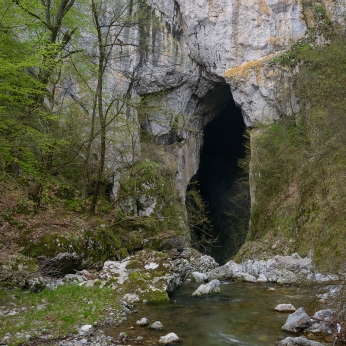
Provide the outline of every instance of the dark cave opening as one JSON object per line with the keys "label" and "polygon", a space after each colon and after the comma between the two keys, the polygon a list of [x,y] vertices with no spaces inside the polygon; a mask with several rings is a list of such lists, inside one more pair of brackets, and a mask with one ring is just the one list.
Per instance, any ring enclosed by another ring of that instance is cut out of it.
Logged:
{"label": "dark cave opening", "polygon": [[[207,211],[212,224],[212,229],[209,233],[215,239],[215,243],[209,247],[209,253],[221,264],[227,262],[239,249],[245,240],[248,228],[250,213],[250,197],[248,177],[248,165],[246,152],[247,140],[245,134],[246,127],[240,110],[231,99],[221,113],[204,127],[204,143],[201,153],[199,170],[192,179],[188,189],[197,183],[200,193],[207,205]],[[196,230],[197,238],[201,236],[200,231]]]}

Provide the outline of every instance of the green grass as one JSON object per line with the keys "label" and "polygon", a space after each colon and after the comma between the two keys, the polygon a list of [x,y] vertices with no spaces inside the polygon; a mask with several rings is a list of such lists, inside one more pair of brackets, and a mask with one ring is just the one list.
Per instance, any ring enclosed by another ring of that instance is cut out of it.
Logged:
{"label": "green grass", "polygon": [[[11,333],[11,337],[9,345],[19,345],[23,340],[15,337],[14,333],[24,333],[33,336],[38,336],[42,331],[55,337],[60,337],[76,331],[77,326],[87,324],[91,324],[105,317],[105,308],[119,308],[116,291],[110,288],[86,287],[75,285],[59,286],[56,290],[47,289],[39,293],[29,293],[19,290],[0,290],[0,306],[5,306],[12,309],[17,306],[20,308],[25,307],[25,311],[13,316],[6,316],[1,318],[0,327],[0,341],[7,332]],[[45,308],[41,310],[37,309],[37,305],[45,305]]]}

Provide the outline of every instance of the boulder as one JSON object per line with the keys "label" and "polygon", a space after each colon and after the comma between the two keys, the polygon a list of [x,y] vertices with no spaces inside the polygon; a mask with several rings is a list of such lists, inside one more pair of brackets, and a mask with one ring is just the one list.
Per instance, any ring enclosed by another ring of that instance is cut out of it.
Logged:
{"label": "boulder", "polygon": [[136,323],[136,324],[141,326],[145,326],[149,324],[149,320],[146,318],[142,318],[141,320],[137,320]]}
{"label": "boulder", "polygon": [[207,284],[200,285],[198,289],[191,295],[194,296],[198,296],[208,294],[212,294],[219,293],[220,291],[220,282],[217,280],[213,280]]}
{"label": "boulder", "polygon": [[320,310],[315,313],[313,317],[313,318],[317,318],[318,320],[322,319],[329,322],[330,321],[332,321],[333,317],[333,315],[336,313],[332,311],[334,310],[328,309],[324,310]]}
{"label": "boulder", "polygon": [[174,333],[170,333],[165,336],[160,337],[159,343],[165,345],[172,344],[179,341],[179,337]]}
{"label": "boulder", "polygon": [[247,282],[251,282],[253,283],[257,282],[256,278],[253,276],[247,273],[241,272],[238,272],[234,273],[233,277],[239,280]]}
{"label": "boulder", "polygon": [[266,276],[262,273],[261,273],[257,279],[257,282],[268,282],[268,280]]}
{"label": "boulder", "polygon": [[239,265],[233,261],[229,261],[229,262],[222,266],[216,268],[210,271],[205,274],[209,281],[210,280],[215,280],[213,279],[221,280],[225,280],[232,279],[235,273],[239,272]]}
{"label": "boulder", "polygon": [[301,307],[292,314],[289,315],[286,322],[283,326],[282,329],[286,331],[293,332],[297,332],[295,333],[301,332],[306,329],[310,327],[312,323],[309,316],[305,313],[304,309]]}
{"label": "boulder", "polygon": [[38,263],[37,259],[30,258],[20,254],[16,254],[8,257],[5,262],[0,261],[0,286],[4,286],[10,288],[14,288],[27,289],[33,292],[39,292],[45,288],[45,282],[43,278],[40,274]]}
{"label": "boulder", "polygon": [[83,336],[84,335],[89,335],[93,333],[94,329],[92,325],[83,325],[79,330],[79,335]]}
{"label": "boulder", "polygon": [[126,249],[130,251],[131,252],[135,250],[141,249],[143,245],[143,238],[142,234],[138,231],[131,231],[133,232],[129,232],[126,238]]}
{"label": "boulder", "polygon": [[276,346],[324,346],[320,343],[315,341],[309,340],[303,337],[299,337],[293,338],[290,337],[286,338],[277,343],[276,342]]}
{"label": "boulder", "polygon": [[207,281],[207,278],[205,274],[197,272],[192,272],[191,277],[192,275],[193,280],[197,283],[203,283]]}
{"label": "boulder", "polygon": [[127,248],[120,248],[119,250],[115,252],[116,258],[120,261],[121,261],[128,257],[129,255]]}
{"label": "boulder", "polygon": [[163,324],[159,321],[155,321],[154,323],[150,325],[151,330],[152,329],[157,329],[155,330],[162,329],[163,329]]}
{"label": "boulder", "polygon": [[185,236],[181,235],[180,233],[173,230],[167,230],[153,237],[144,240],[144,248],[148,248],[163,251],[161,250],[181,249],[185,248],[188,244],[188,243]]}
{"label": "boulder", "polygon": [[296,310],[296,308],[291,304],[280,304],[278,305],[273,309],[279,312],[295,312]]}
{"label": "boulder", "polygon": [[255,259],[249,259],[245,260],[240,264],[235,263],[234,261],[230,261],[220,268],[227,267],[235,273],[246,273],[258,278],[260,282],[276,282],[282,284],[297,282],[301,275],[306,276],[312,273],[313,266],[311,258],[300,258],[296,253],[291,256],[277,256],[265,260]]}
{"label": "boulder", "polygon": [[219,265],[215,260],[213,257],[206,255],[198,256],[200,255],[195,253],[197,252],[195,251],[190,259],[190,264],[196,269],[194,270],[201,273],[205,273],[219,267]]}
{"label": "boulder", "polygon": [[62,274],[66,274],[73,273],[77,270],[82,270],[82,264],[83,260],[81,255],[80,255],[75,252],[62,252],[51,258],[44,256],[37,257],[40,265],[41,270],[45,275],[52,276],[62,273]]}
{"label": "boulder", "polygon": [[134,294],[126,294],[124,295],[122,300],[127,304],[131,304],[136,303],[140,301],[140,297],[139,299],[138,295]]}
{"label": "boulder", "polygon": [[332,332],[331,324],[335,313],[333,310],[329,309],[327,310],[321,310],[316,312],[312,318],[312,322],[313,322],[312,326],[305,330],[304,333],[309,336],[315,337],[316,336],[326,336],[331,334]]}
{"label": "boulder", "polygon": [[29,277],[27,280],[27,282],[26,287],[32,292],[36,293],[42,291],[46,286],[46,284],[43,277],[39,276],[35,277]]}

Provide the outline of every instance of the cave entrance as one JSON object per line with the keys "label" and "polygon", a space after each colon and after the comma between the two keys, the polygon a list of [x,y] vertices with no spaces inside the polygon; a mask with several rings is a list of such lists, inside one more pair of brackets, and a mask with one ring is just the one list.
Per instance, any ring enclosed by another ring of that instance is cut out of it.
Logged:
{"label": "cave entrance", "polygon": [[[248,169],[246,150],[248,142],[245,135],[246,128],[241,111],[235,104],[232,98],[219,115],[204,127],[204,144],[201,152],[199,169],[196,175],[191,180],[187,193],[197,185],[201,195],[206,203],[208,215],[213,228],[208,232],[214,240],[213,244],[207,245],[208,251],[221,265],[227,262],[239,249],[245,240],[248,229],[250,213],[250,199]],[[194,232],[197,238],[201,239],[201,233],[197,226]]]}

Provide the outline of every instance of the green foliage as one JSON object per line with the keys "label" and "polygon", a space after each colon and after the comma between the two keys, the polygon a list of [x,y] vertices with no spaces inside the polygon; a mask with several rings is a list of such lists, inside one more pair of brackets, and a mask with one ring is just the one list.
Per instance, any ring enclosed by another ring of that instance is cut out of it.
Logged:
{"label": "green foliage", "polygon": [[[299,49],[295,51],[297,58],[303,62],[295,79],[295,93],[300,96],[302,111],[294,117],[287,117],[266,128],[254,130],[253,137],[252,178],[255,183],[255,204],[252,211],[251,222],[251,239],[263,239],[270,234],[282,244],[274,251],[283,251],[284,246],[291,251],[298,251],[303,255],[314,253],[315,262],[325,269],[336,270],[346,258],[343,251],[344,238],[343,225],[346,220],[343,211],[346,204],[345,176],[346,152],[345,140],[346,126],[346,103],[344,83],[346,76],[346,42],[339,38],[327,46]],[[324,261],[327,256],[331,261]],[[271,238],[270,245],[275,242]]]}
{"label": "green foliage", "polygon": [[132,223],[136,224],[137,229],[142,227],[153,235],[157,234],[162,231],[172,229],[179,231],[184,232],[184,215],[180,201],[174,189],[173,175],[170,169],[161,164],[146,159],[139,162],[129,170],[127,177],[122,181],[120,195],[116,202],[123,212],[125,216],[130,218],[126,221],[131,223],[131,217],[136,217],[147,210],[151,210],[149,217],[135,218]]}
{"label": "green foliage", "polygon": [[62,76],[64,56],[70,55],[67,46],[71,39],[72,34],[65,22],[73,2],[61,2],[57,1],[48,6],[43,3],[35,3],[26,0],[18,1],[1,0],[2,14],[2,25],[0,29],[0,110],[1,114],[0,127],[0,160],[1,166],[13,171],[13,174],[33,182],[32,187],[29,193],[38,208],[41,203],[41,198],[48,183],[52,181],[51,175],[55,174],[69,150],[70,140],[66,131],[64,114],[59,113],[57,103],[56,86]]}
{"label": "green foliage", "polygon": [[213,245],[217,242],[217,238],[212,234],[213,226],[208,214],[206,202],[203,199],[198,188],[198,183],[190,183],[187,190],[186,195],[186,201],[185,203],[187,212],[188,220],[188,225],[190,230],[191,238],[191,245],[195,248],[203,252],[210,252]]}
{"label": "green foliage", "polygon": [[125,248],[129,244],[123,244],[122,238],[126,235],[126,231],[118,227],[107,227],[103,225],[104,227],[99,226],[85,231],[82,235],[64,232],[55,232],[53,229],[40,236],[35,236],[35,230],[25,231],[21,235],[19,243],[24,248],[22,253],[28,256],[35,258],[45,257],[52,258],[60,253],[67,252],[74,252],[86,262],[101,267],[106,260],[115,260],[117,256],[118,250],[124,252]]}
{"label": "green foliage", "polygon": [[303,98],[304,102],[313,102],[313,107],[321,107],[328,110],[334,108],[344,107],[343,100],[346,96],[346,92],[344,86],[346,75],[346,42],[339,37],[328,46],[312,48],[298,52],[299,59],[304,62],[296,81],[296,89],[298,94]]}
{"label": "green foliage", "polygon": [[233,250],[229,252],[233,255],[232,256],[236,255],[241,246],[243,245],[249,233],[249,226],[251,203],[250,196],[249,171],[249,167],[251,156],[249,136],[249,132],[245,132],[244,139],[247,144],[244,158],[238,160],[238,166],[240,170],[239,174],[234,183],[232,194],[229,198],[230,205],[229,206],[229,211],[227,214],[227,218],[231,235],[230,239],[232,244],[227,245]]}

